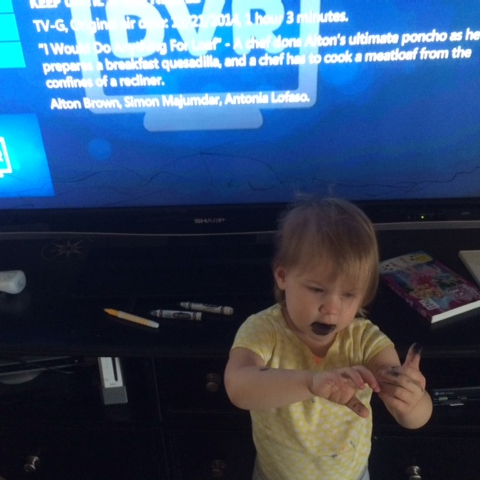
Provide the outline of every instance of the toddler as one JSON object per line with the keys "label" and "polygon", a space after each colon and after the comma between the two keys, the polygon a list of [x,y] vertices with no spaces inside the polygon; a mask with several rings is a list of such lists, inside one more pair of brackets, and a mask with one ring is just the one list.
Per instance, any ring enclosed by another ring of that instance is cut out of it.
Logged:
{"label": "toddler", "polygon": [[398,423],[407,428],[419,428],[429,420],[432,412],[431,398],[425,389],[426,381],[419,368],[420,350],[413,344],[402,364],[391,340],[364,316],[364,308],[374,299],[379,277],[379,261],[377,241],[373,226],[365,214],[352,203],[339,199],[304,199],[287,210],[280,222],[273,265],[277,304],[250,317],[242,324],[235,338],[225,372],[225,385],[231,401],[240,408],[250,410],[253,434],[257,455],[253,480],[368,480],[368,461],[371,445],[372,421],[370,402],[372,391],[377,394]]}

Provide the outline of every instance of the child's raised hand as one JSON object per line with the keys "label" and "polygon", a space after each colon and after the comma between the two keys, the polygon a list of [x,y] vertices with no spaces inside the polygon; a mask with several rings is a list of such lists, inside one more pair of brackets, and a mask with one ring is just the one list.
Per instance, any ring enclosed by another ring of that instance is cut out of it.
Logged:
{"label": "child's raised hand", "polygon": [[403,365],[382,369],[377,372],[376,378],[380,384],[381,390],[378,394],[387,407],[402,415],[410,413],[420,401],[424,394],[426,385],[426,380],[419,368],[421,350],[417,344],[413,344],[409,349]]}
{"label": "child's raised hand", "polygon": [[328,370],[323,372],[315,373],[312,380],[311,390],[314,395],[321,397],[338,404],[345,405],[358,415],[362,417],[366,417],[370,414],[367,408],[355,395],[357,390],[363,390],[367,384],[376,392],[380,390],[379,385],[373,374],[366,368],[362,366],[351,367]]}

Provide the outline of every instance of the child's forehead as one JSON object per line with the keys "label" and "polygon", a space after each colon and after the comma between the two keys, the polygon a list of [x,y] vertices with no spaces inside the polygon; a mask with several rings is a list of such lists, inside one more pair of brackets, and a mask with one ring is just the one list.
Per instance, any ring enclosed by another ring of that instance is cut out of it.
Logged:
{"label": "child's forehead", "polygon": [[320,282],[337,283],[341,284],[349,288],[357,288],[365,283],[368,273],[357,263],[344,265],[337,263],[330,259],[312,259],[311,261],[303,262],[297,266],[298,271],[301,275]]}

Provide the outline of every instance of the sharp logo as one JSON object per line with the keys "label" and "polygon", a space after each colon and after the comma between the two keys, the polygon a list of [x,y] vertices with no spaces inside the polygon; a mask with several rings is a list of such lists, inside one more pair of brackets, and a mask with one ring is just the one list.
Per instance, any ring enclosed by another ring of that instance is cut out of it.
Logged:
{"label": "sharp logo", "polygon": [[226,219],[222,217],[216,217],[212,218],[195,218],[194,221],[195,224],[220,224],[226,222]]}

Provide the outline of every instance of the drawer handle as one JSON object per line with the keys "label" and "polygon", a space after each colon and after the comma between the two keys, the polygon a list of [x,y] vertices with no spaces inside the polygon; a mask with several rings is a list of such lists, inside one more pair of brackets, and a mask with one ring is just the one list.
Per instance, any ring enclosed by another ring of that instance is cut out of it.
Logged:
{"label": "drawer handle", "polygon": [[23,468],[26,473],[35,473],[40,463],[40,458],[36,455],[30,455],[26,457],[25,463]]}
{"label": "drawer handle", "polygon": [[216,393],[219,389],[222,382],[222,378],[219,374],[215,373],[208,373],[206,377],[206,390],[211,393]]}
{"label": "drawer handle", "polygon": [[409,476],[409,480],[422,480],[420,467],[416,466],[411,466],[406,469],[406,472]]}
{"label": "drawer handle", "polygon": [[211,469],[212,477],[215,478],[219,478],[223,477],[226,466],[225,462],[222,460],[217,459],[213,461],[211,465]]}

